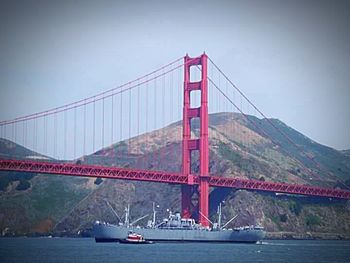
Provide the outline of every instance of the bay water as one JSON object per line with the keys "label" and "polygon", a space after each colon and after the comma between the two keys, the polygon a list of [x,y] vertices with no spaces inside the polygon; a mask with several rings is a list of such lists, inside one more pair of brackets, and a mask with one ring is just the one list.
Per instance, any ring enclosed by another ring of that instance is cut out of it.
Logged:
{"label": "bay water", "polygon": [[329,241],[307,240],[271,240],[264,241],[260,244],[214,243],[157,243],[145,245],[122,244],[116,243],[95,243],[94,239],[90,238],[0,238],[0,262],[112,262],[313,262],[317,263],[326,262],[350,262],[350,241]]}

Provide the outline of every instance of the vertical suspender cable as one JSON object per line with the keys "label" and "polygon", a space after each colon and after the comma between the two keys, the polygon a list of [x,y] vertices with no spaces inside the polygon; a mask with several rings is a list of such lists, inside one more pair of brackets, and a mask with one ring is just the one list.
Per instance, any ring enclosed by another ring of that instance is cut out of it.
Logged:
{"label": "vertical suspender cable", "polygon": [[95,109],[96,107],[95,105],[96,101],[94,96],[93,105],[93,153],[95,153]]}
{"label": "vertical suspender cable", "polygon": [[83,112],[84,110],[83,115],[83,154],[85,157],[86,153],[86,101],[84,101],[84,105],[83,108],[84,106]]}
{"label": "vertical suspender cable", "polygon": [[[139,128],[140,122],[139,124],[140,118],[139,119],[140,112],[139,114],[140,108],[140,85],[138,82],[137,89],[137,139],[136,146],[137,154],[141,152],[140,151],[141,148],[139,144],[140,142],[140,137],[139,139],[140,133],[140,126]],[[140,161],[141,155],[140,153],[139,156],[137,158],[137,168],[139,168]]]}
{"label": "vertical suspender cable", "polygon": [[[220,96],[217,96],[217,102],[218,108],[218,112],[222,111],[221,110],[220,108],[221,108],[220,100]],[[221,79],[219,71],[218,74],[218,86],[221,87]],[[220,95],[219,93],[218,95]]]}
{"label": "vertical suspender cable", "polygon": [[103,98],[102,101],[102,147],[100,148],[104,149],[104,110],[105,106],[104,108],[105,102],[105,98]]}
{"label": "vertical suspender cable", "polygon": [[11,141],[14,142],[14,123],[12,123],[11,126]]}
{"label": "vertical suspender cable", "polygon": [[74,143],[74,148],[73,155],[74,153],[73,159],[76,159],[76,136],[77,120],[76,105],[74,108],[74,140],[73,145]]}
{"label": "vertical suspender cable", "polygon": [[120,123],[119,122],[120,132],[120,137],[119,139],[121,143],[123,136],[122,138],[123,130],[123,124],[122,126],[123,122],[123,89],[120,94],[120,119],[119,117]]}
{"label": "vertical suspender cable", "polygon": [[[114,126],[114,95],[113,93],[111,100],[112,98],[111,105],[111,145],[113,145],[114,141],[114,136],[113,132]],[[115,150],[113,146],[113,152],[114,154],[114,150]]]}
{"label": "vertical suspender cable", "polygon": [[[231,107],[231,113],[232,111],[231,115],[232,114],[231,122],[232,128],[231,126],[232,138],[234,135],[235,128],[234,115],[234,109],[233,105],[230,105],[230,102],[229,104]],[[234,103],[235,99],[235,93],[233,89],[232,90],[232,100]]]}
{"label": "vertical suspender cable", "polygon": [[35,125],[34,136],[35,147],[34,148],[36,152],[38,152],[37,145],[37,141],[38,137],[37,132],[37,117],[35,117],[34,122]]}
{"label": "vertical suspender cable", "polygon": [[[23,146],[26,147],[26,142],[25,137],[26,133],[25,128],[26,121],[23,121],[22,124],[22,130],[23,128],[22,132]],[[1,127],[1,138],[2,136],[2,125]]]}
{"label": "vertical suspender cable", "polygon": [[47,115],[45,115],[44,118],[44,154],[47,155],[47,142],[48,144],[47,139]]}
{"label": "vertical suspender cable", "polygon": [[65,108],[64,113],[64,154],[63,158],[66,159],[67,159],[66,151],[67,149],[66,150],[67,146],[67,111]]}
{"label": "vertical suspender cable", "polygon": [[[181,98],[184,96],[181,96],[184,84],[181,81],[181,72],[185,71],[184,70],[184,65],[178,69],[177,72],[177,80],[176,84],[177,88],[178,100],[177,106],[178,110],[178,116],[179,120],[183,119],[184,116],[182,116],[183,111],[182,108],[182,102]],[[180,157],[179,160],[182,160],[182,154],[181,147],[182,147],[181,143],[181,139],[180,140],[178,151]],[[181,124],[179,124],[180,126],[178,136],[178,138],[181,138],[183,132],[182,130],[183,128]],[[181,172],[181,161],[180,164],[178,167],[178,172]]]}
{"label": "vertical suspender cable", "polygon": [[57,113],[55,113],[54,116],[54,152],[53,154],[54,158],[57,158]]}
{"label": "vertical suspender cable", "polygon": [[[160,152],[160,166],[164,165],[163,164],[164,154],[164,152],[166,148],[166,143],[164,123],[165,119],[165,82],[164,69],[162,72],[162,86],[161,90],[162,100],[162,108],[161,113],[162,111],[161,124],[161,139],[162,137]],[[162,145],[163,142],[163,147]]]}
{"label": "vertical suspender cable", "polygon": [[[148,146],[148,139],[149,135],[148,126],[148,101],[149,91],[148,78],[146,77],[147,82],[146,83],[146,91],[145,104],[145,108],[146,116],[145,123],[146,143],[147,148]],[[143,166],[143,168],[147,168],[146,165],[149,160],[150,162],[150,159],[148,157],[149,152],[146,152],[145,155],[144,159],[143,157],[144,163],[142,164]]]}
{"label": "vertical suspender cable", "polygon": [[15,122],[14,125],[14,142],[17,143],[17,122]]}
{"label": "vertical suspender cable", "polygon": [[[173,92],[173,72],[171,72],[170,75],[169,79],[169,83],[170,93],[169,91],[170,96],[168,96],[169,100],[170,114],[170,119],[169,123],[171,123],[174,121],[173,118],[173,97],[174,99]],[[169,156],[170,161],[173,163],[175,162],[175,156],[174,149],[176,138],[172,137],[174,138],[170,138],[170,140],[173,140],[170,145]]]}
{"label": "vertical suspender cable", "polygon": [[34,116],[32,124],[33,129],[32,132],[33,139],[32,137],[32,150],[35,151],[35,127],[36,119]]}
{"label": "vertical suspender cable", "polygon": [[25,144],[27,148],[28,142],[28,123],[26,119],[25,122]]}
{"label": "vertical suspender cable", "polygon": [[[158,78],[154,79],[154,98],[153,102],[154,106],[154,132],[155,132],[157,137],[159,137],[159,134],[157,130],[155,129],[157,128],[156,123],[157,117],[156,119],[157,113],[157,103],[158,105],[157,96],[156,87],[157,83],[157,79]],[[156,145],[154,152],[153,153],[153,159],[154,167],[155,169],[157,158],[157,152],[158,150]]]}
{"label": "vertical suspender cable", "polygon": [[123,128],[123,123],[122,119],[123,115],[123,88],[120,93],[120,112],[119,125],[120,129],[119,144],[119,159],[123,158],[122,157],[122,147],[121,147]]}
{"label": "vertical suspender cable", "polygon": [[131,95],[131,91],[130,86],[128,90],[129,96],[129,113],[128,111],[129,115],[129,128],[128,143],[128,153],[130,156],[131,152],[131,99],[132,101]]}

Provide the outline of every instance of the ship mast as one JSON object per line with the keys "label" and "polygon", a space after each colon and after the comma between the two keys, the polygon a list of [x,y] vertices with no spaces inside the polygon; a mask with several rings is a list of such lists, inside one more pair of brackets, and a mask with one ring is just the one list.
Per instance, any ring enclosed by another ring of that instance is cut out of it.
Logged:
{"label": "ship mast", "polygon": [[220,231],[221,227],[222,213],[222,204],[220,201],[218,208],[218,228]]}
{"label": "ship mast", "polygon": [[125,209],[125,213],[126,211],[125,216],[125,224],[128,228],[129,226],[129,218],[130,206],[129,203]]}
{"label": "ship mast", "polygon": [[156,213],[155,206],[155,202],[153,202],[153,218],[152,225],[154,228],[156,221]]}
{"label": "ship mast", "polygon": [[156,208],[159,208],[160,206],[155,204],[155,202],[153,202],[153,214],[152,227],[155,227],[156,223],[156,212],[157,214]]}

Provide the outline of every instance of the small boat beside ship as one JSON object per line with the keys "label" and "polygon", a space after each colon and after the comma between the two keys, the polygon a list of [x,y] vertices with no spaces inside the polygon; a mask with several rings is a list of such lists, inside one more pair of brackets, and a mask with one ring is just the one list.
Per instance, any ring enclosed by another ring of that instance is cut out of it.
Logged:
{"label": "small boat beside ship", "polygon": [[136,233],[132,231],[130,231],[126,239],[123,239],[119,241],[120,243],[133,244],[151,244],[154,242],[146,240],[141,234]]}
{"label": "small boat beside ship", "polygon": [[153,208],[153,220],[148,222],[146,227],[135,226],[135,222],[131,223],[129,221],[129,207],[126,209],[125,222],[118,225],[97,221],[93,224],[93,232],[96,242],[124,242],[130,233],[136,233],[146,240],[150,241],[181,242],[228,242],[251,243],[256,243],[265,237],[265,232],[263,226],[245,226],[233,228],[226,228],[227,225],[234,220],[237,216],[234,217],[221,227],[221,206],[220,204],[219,215],[219,223],[212,223],[212,228],[204,227],[196,223],[194,219],[186,218],[182,218],[179,213],[172,214],[169,210],[169,217],[164,219],[161,223],[156,223],[156,213],[154,205]]}

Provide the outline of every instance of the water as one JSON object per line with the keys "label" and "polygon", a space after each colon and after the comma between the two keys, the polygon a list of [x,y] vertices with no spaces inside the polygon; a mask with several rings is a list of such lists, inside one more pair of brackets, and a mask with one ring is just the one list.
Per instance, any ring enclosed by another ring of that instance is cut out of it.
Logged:
{"label": "water", "polygon": [[292,240],[284,241],[265,241],[261,244],[257,245],[247,244],[207,243],[158,243],[146,245],[136,245],[112,243],[95,243],[94,239],[52,238],[0,238],[0,262],[313,262],[317,263],[326,262],[350,262],[350,241],[296,241]]}

